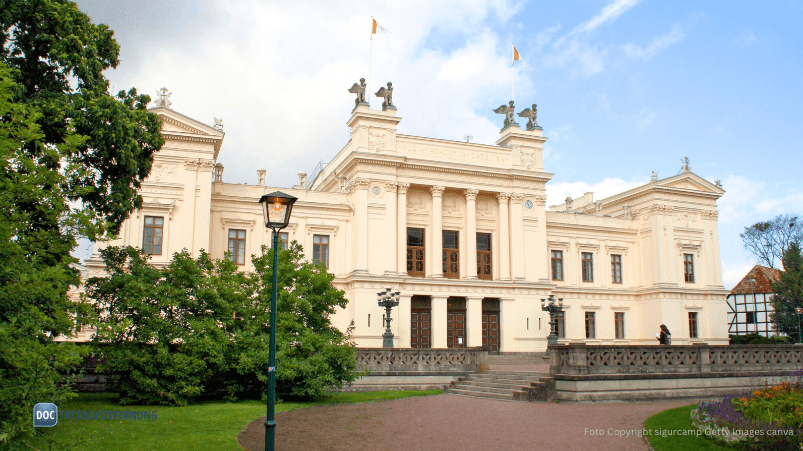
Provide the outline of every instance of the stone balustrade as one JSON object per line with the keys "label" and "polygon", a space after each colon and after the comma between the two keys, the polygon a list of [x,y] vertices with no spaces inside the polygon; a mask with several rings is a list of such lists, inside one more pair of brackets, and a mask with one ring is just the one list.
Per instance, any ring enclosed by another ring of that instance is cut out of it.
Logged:
{"label": "stone balustrade", "polygon": [[367,370],[373,375],[435,374],[477,372],[487,356],[487,351],[479,348],[453,349],[407,349],[385,348],[357,348],[356,364],[361,371]]}
{"label": "stone balustrade", "polygon": [[803,368],[803,346],[775,345],[712,346],[706,345],[674,346],[605,346],[578,344],[550,346],[551,375],[614,375],[662,373],[667,374],[694,374],[717,373],[772,372],[795,371]]}

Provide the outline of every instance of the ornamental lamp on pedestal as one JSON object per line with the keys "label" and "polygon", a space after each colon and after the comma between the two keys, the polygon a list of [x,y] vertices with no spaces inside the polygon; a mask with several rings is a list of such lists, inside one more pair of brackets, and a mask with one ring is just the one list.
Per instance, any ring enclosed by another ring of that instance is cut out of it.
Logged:
{"label": "ornamental lamp on pedestal", "polygon": [[799,307],[795,308],[795,310],[796,315],[797,313],[798,319],[798,338],[797,343],[799,344],[803,344],[803,338],[801,335],[801,317],[803,314],[803,307]]}
{"label": "ornamental lamp on pedestal", "polygon": [[267,416],[265,424],[265,451],[274,451],[275,439],[275,430],[276,424],[274,420],[275,406],[276,366],[275,358],[276,354],[277,277],[279,242],[279,231],[288,226],[293,205],[297,200],[297,198],[278,191],[262,196],[259,201],[262,205],[266,229],[270,228],[273,232],[273,246],[272,285],[270,315],[270,339],[267,412]]}
{"label": "ornamental lamp on pedestal", "polygon": [[548,345],[557,344],[558,340],[557,329],[557,315],[559,312],[563,312],[563,298],[556,299],[551,293],[548,299],[541,299],[541,305],[542,311],[547,311],[550,316],[550,333],[548,337]]}
{"label": "ornamental lamp on pedestal", "polygon": [[385,291],[379,292],[377,293],[378,297],[378,306],[386,308],[385,320],[386,326],[386,330],[383,336],[383,348],[393,348],[393,339],[394,335],[391,331],[390,327],[391,321],[391,308],[399,305],[400,292],[391,292],[391,288],[386,288]]}

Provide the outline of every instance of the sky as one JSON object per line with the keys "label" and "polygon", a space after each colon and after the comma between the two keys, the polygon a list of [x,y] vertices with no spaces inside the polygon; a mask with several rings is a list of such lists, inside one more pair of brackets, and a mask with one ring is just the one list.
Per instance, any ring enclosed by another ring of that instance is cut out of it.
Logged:
{"label": "sky", "polygon": [[[154,98],[158,88],[169,88],[173,110],[210,125],[222,117],[226,135],[218,161],[225,166],[224,182],[256,184],[256,168],[265,166],[269,185],[287,187],[297,184],[300,169],[310,174],[320,161],[330,161],[349,139],[347,122],[355,101],[347,89],[361,77],[370,78],[371,92],[392,81],[400,134],[459,140],[471,134],[475,143],[494,144],[504,117],[491,111],[512,98],[511,46],[514,42],[524,62],[514,66],[517,111],[538,103],[538,120],[546,137],[544,169],[555,176],[547,186],[548,206],[592,191],[597,200],[648,182],[653,170],[661,179],[678,174],[683,157],[689,156],[692,171],[709,181],[720,180],[727,193],[717,202],[724,285],[731,289],[757,261],[743,248],[739,235],[746,226],[784,214],[803,214],[803,190],[798,179],[803,166],[803,82],[803,1],[719,2],[636,0],[534,1],[483,0],[378,2],[276,1],[133,1],[79,0],[77,5],[96,22],[109,25],[121,47],[119,67],[106,72],[114,92],[134,87]],[[389,33],[371,34],[371,16]],[[381,109],[381,99],[370,94],[372,108]]]}

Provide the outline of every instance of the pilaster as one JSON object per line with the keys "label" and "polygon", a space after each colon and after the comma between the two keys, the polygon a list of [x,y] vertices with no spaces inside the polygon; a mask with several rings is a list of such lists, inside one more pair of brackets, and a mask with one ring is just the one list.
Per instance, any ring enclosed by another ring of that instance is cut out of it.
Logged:
{"label": "pilaster", "polygon": [[467,332],[467,347],[482,347],[482,297],[467,297],[466,303],[467,309],[467,322],[466,326]]}
{"label": "pilaster", "polygon": [[355,267],[353,272],[356,274],[368,274],[368,190],[369,180],[357,178],[352,181],[349,188],[351,192],[355,210],[355,236],[356,246]]}
{"label": "pilaster", "polygon": [[447,332],[446,328],[447,322],[447,296],[432,296],[432,320],[430,325],[432,337],[432,348],[447,348]]}
{"label": "pilaster", "polygon": [[[393,226],[389,230],[398,230],[397,203],[397,193],[398,183],[394,181],[386,181],[384,185],[385,190],[387,211],[385,217],[387,221]],[[398,260],[397,256],[398,246],[394,240],[383,240],[387,249],[387,254],[384,259],[385,275],[393,275],[397,274],[396,268]]]}
{"label": "pilaster", "polygon": [[[467,279],[477,279],[476,263],[477,255],[477,250],[476,245],[477,241],[476,234],[476,197],[479,191],[474,189],[468,189],[464,192],[466,200],[466,235],[465,240],[466,244],[465,269]],[[471,334],[469,334],[469,344],[471,341]]]}
{"label": "pilaster", "polygon": [[496,196],[499,203],[499,220],[498,222],[500,242],[499,250],[500,256],[500,280],[511,280],[510,255],[510,237],[509,214],[509,210],[508,206],[510,195],[509,193],[500,193]]}
{"label": "pilaster", "polygon": [[[430,190],[432,195],[432,244],[431,259],[430,263],[432,267],[432,278],[442,278],[443,274],[442,251],[443,253],[442,234],[442,194],[446,187],[440,186],[432,186]],[[444,322],[445,324],[445,315]]]}
{"label": "pilaster", "polygon": [[524,281],[524,251],[523,216],[523,204],[524,198],[523,194],[513,193],[510,199],[511,203],[510,214],[511,243],[512,267],[512,275],[514,280],[519,281]]}
{"label": "pilaster", "polygon": [[407,192],[409,188],[409,183],[397,183],[397,213],[398,217],[397,224],[397,273],[401,275],[407,275],[406,247],[407,245]]}

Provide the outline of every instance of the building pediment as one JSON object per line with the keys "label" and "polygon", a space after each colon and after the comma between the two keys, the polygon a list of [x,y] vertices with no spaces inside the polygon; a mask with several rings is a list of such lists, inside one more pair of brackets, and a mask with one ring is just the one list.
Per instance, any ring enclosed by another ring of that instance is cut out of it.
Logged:
{"label": "building pediment", "polygon": [[162,133],[166,139],[173,139],[185,141],[194,141],[214,144],[215,153],[214,158],[216,161],[225,133],[221,130],[217,129],[168,108],[162,107],[158,107],[148,110],[158,115],[162,123]]}
{"label": "building pediment", "polygon": [[654,184],[659,187],[676,189],[688,191],[694,191],[720,195],[724,194],[724,190],[720,187],[711,183],[695,174],[688,172],[655,182]]}

